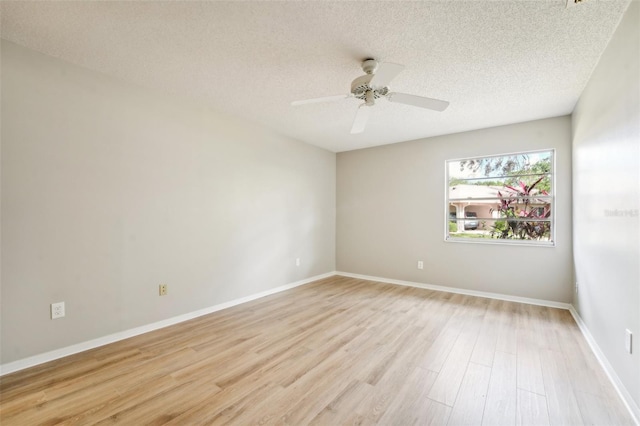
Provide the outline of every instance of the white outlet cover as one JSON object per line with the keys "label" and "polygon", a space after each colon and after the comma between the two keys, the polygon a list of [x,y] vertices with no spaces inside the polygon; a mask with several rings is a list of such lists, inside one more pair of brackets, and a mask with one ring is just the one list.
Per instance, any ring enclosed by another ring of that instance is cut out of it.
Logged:
{"label": "white outlet cover", "polygon": [[632,332],[628,329],[626,329],[625,332],[625,347],[626,351],[630,354],[632,353]]}
{"label": "white outlet cover", "polygon": [[56,319],[61,318],[65,316],[65,302],[59,302],[55,303],[51,303],[51,319]]}

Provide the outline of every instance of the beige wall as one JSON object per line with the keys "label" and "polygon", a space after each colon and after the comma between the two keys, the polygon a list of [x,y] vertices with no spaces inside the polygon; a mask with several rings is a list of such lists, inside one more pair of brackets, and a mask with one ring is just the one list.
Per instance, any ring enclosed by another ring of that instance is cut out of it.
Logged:
{"label": "beige wall", "polygon": [[[640,2],[633,1],[603,55],[576,107],[573,117],[574,207],[574,244],[576,277],[579,285],[574,304],[587,327],[636,404],[636,416],[640,416],[640,295],[640,183]],[[633,354],[626,353],[624,343],[625,328],[635,333]]]}
{"label": "beige wall", "polygon": [[[355,151],[339,153],[337,157],[337,267],[340,271],[408,281],[563,302],[570,302],[572,297],[571,200],[571,125],[569,117],[560,117]],[[556,195],[556,247],[542,247],[444,242],[445,210],[445,160],[546,148],[556,148]],[[424,260],[424,270],[417,270],[417,260]]]}
{"label": "beige wall", "polygon": [[[2,364],[249,295],[335,269],[335,154],[276,135],[270,131],[177,98],[157,94],[2,41],[2,264],[1,311]],[[49,319],[49,303],[66,301],[67,317],[53,321]],[[158,297],[159,283],[169,284],[169,296]],[[301,267],[295,267],[295,257],[301,257]]]}

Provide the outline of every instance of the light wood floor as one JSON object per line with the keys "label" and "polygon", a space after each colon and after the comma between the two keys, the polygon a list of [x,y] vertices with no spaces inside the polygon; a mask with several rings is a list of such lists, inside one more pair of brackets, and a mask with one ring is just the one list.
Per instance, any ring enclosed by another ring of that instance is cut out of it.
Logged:
{"label": "light wood floor", "polygon": [[568,311],[536,306],[370,282],[342,277],[333,277],[180,324],[2,377],[0,416],[2,425],[71,424],[239,424],[336,425],[340,424],[527,425],[564,424],[626,425],[634,424],[579,331]]}

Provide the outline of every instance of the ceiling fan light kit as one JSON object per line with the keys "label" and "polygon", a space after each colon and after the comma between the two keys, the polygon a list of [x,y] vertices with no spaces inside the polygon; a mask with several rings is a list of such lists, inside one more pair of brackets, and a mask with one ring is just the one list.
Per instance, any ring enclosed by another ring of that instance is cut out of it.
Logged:
{"label": "ceiling fan light kit", "polygon": [[391,102],[404,104],[437,111],[443,111],[448,107],[449,102],[410,94],[391,92],[389,88],[390,83],[405,67],[399,64],[391,63],[379,63],[373,59],[365,59],[362,64],[362,68],[365,74],[353,80],[351,84],[351,92],[346,95],[337,95],[292,102],[291,106],[296,106],[315,103],[335,101],[354,97],[364,101],[357,110],[351,130],[352,134],[360,133],[364,131],[369,117],[370,107],[374,106],[377,99],[385,98]]}

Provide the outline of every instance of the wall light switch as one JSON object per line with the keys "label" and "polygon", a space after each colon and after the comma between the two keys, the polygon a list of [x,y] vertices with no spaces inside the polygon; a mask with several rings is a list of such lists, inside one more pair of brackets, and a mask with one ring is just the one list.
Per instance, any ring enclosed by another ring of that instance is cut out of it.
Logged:
{"label": "wall light switch", "polygon": [[625,347],[626,351],[630,354],[632,353],[632,332],[628,329],[626,329],[625,332]]}

